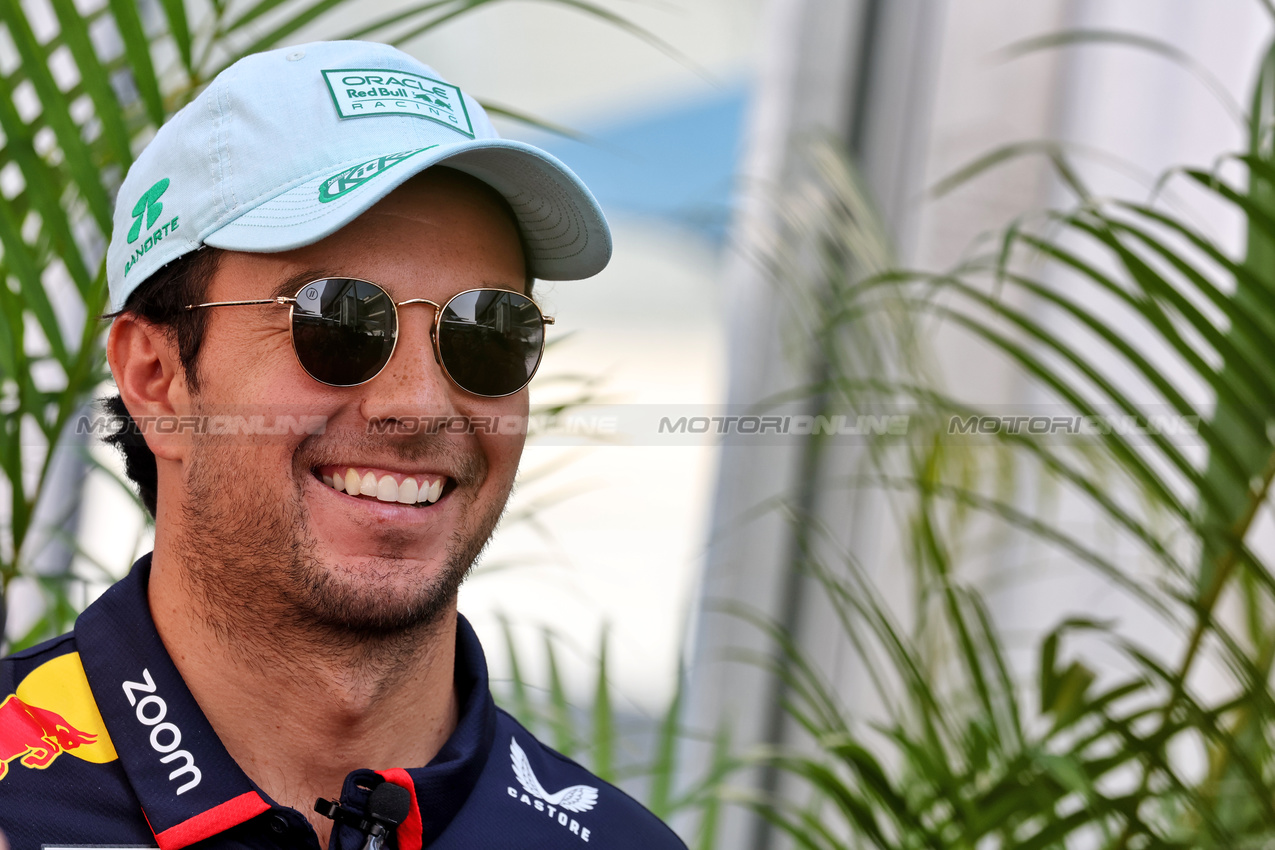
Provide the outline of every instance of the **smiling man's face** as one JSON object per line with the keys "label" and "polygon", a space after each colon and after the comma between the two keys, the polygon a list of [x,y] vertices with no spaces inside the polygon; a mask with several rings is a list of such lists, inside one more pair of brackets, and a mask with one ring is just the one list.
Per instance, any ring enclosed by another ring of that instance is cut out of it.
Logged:
{"label": "smiling man's face", "polygon": [[[399,342],[387,367],[369,383],[349,388],[328,387],[308,377],[293,354],[287,309],[268,305],[212,309],[199,359],[200,390],[192,398],[193,413],[211,415],[267,405],[271,412],[327,419],[323,434],[260,438],[201,436],[189,446],[176,479],[180,508],[169,512],[161,495],[157,528],[167,528],[191,555],[185,573],[210,605],[300,626],[382,633],[430,623],[449,610],[462,578],[491,535],[509,496],[523,445],[523,436],[479,428],[466,432],[392,427],[435,417],[525,418],[528,408],[527,389],[497,400],[471,395],[451,383],[435,360],[429,335],[435,308],[422,304],[399,307]],[[457,293],[482,286],[524,291],[525,264],[514,223],[493,192],[470,178],[444,169],[431,169],[404,185],[345,228],[314,245],[280,254],[228,253],[222,258],[207,301],[266,299],[288,283],[326,277],[354,277],[379,283],[396,302],[419,298],[442,304]],[[352,495],[331,485],[336,481],[375,481],[380,496]],[[386,500],[392,486],[398,494],[420,493],[414,506]],[[438,501],[422,503],[432,487]]]}

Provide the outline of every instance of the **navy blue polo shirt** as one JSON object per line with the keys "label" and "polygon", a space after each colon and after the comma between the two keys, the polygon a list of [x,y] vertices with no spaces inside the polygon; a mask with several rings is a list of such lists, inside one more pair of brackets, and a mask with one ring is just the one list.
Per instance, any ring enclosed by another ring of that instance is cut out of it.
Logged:
{"label": "navy blue polo shirt", "polygon": [[[72,633],[0,660],[0,825],[14,850],[93,847],[217,848],[320,848],[318,838],[301,812],[275,803],[232,760],[184,683],[156,632],[147,601],[149,555],[79,617]],[[492,701],[482,649],[469,624],[461,617],[457,634],[456,681],[461,710],[456,730],[430,764],[379,771],[353,770],[346,778],[340,800],[361,811],[374,785],[388,780],[410,791],[410,812],[388,844],[398,850],[481,850],[485,848],[658,850],[685,846],[665,825],[628,796],[542,744]],[[335,850],[362,848],[363,836],[351,827],[336,827],[329,846]],[[263,722],[281,706],[261,706]]]}

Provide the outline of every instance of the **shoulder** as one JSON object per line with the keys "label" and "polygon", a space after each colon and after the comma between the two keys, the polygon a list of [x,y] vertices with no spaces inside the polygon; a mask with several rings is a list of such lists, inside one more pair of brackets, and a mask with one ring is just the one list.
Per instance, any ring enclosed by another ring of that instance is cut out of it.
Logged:
{"label": "shoulder", "polygon": [[0,694],[11,694],[20,682],[36,669],[46,663],[62,656],[76,652],[75,636],[73,631],[62,635],[35,646],[0,658]]}
{"label": "shoulder", "polygon": [[647,850],[684,850],[685,845],[675,833],[653,814],[622,790],[599,778],[578,763],[542,743],[508,713],[498,709],[491,763],[500,764],[507,779],[505,793],[511,803],[517,802],[525,815],[539,818],[562,834],[577,840],[562,846],[574,846],[580,843],[599,843],[609,848],[643,848]]}
{"label": "shoulder", "polygon": [[148,835],[118,821],[117,811],[137,811],[136,799],[125,779],[86,678],[73,632],[0,659],[0,824],[15,850],[54,843],[81,843],[88,836],[150,843]]}

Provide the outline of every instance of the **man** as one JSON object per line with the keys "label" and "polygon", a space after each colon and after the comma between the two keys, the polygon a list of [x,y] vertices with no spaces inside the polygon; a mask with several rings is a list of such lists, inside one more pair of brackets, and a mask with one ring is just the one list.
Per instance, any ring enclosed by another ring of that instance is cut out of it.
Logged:
{"label": "man", "polygon": [[479,105],[426,66],[391,48],[367,43],[318,43],[253,56],[235,64],[162,129],[131,170],[121,189],[107,262],[114,318],[107,351],[121,398],[114,408],[137,426],[120,436],[129,469],[156,521],[155,550],[79,618],[74,633],[4,660],[0,671],[0,825],[16,850],[58,846],[433,848],[683,847],[671,832],[631,799],[544,746],[492,704],[481,647],[456,608],[456,590],[504,511],[523,445],[528,383],[540,360],[546,319],[529,297],[531,278],[568,279],[594,275],[610,258],[610,234],[593,197],[564,165],[528,145],[499,140]]}

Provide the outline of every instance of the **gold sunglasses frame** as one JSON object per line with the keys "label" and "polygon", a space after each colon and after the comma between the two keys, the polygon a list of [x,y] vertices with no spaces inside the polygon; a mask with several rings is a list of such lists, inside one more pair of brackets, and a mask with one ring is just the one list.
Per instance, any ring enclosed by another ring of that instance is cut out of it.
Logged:
{"label": "gold sunglasses frame", "polygon": [[[409,305],[426,304],[434,307],[434,320],[431,326],[430,335],[435,361],[451,384],[462,391],[480,398],[504,398],[515,394],[527,387],[536,374],[543,359],[545,344],[544,326],[555,324],[554,317],[545,315],[535,301],[522,293],[497,287],[476,287],[456,293],[441,305],[429,299],[414,298],[395,303],[384,286],[368,280],[344,277],[315,278],[296,289],[298,295],[307,287],[324,281],[341,280],[367,284],[380,290],[391,304],[394,318],[394,339],[389,355],[377,371],[365,380],[352,384],[334,384],[315,377],[306,367],[296,347],[294,312],[298,301],[297,296],[279,296],[272,298],[235,301],[209,302],[184,306],[186,310],[228,306],[275,305],[289,307],[289,333],[293,351],[298,363],[310,378],[327,386],[346,388],[361,386],[376,378],[388,365],[397,350],[400,323],[398,308]],[[457,298],[473,292],[503,292],[523,296],[536,309],[542,324],[542,333],[535,366],[523,384],[511,392],[494,395],[477,393],[462,386],[455,378],[442,360],[438,339],[443,311]]]}

